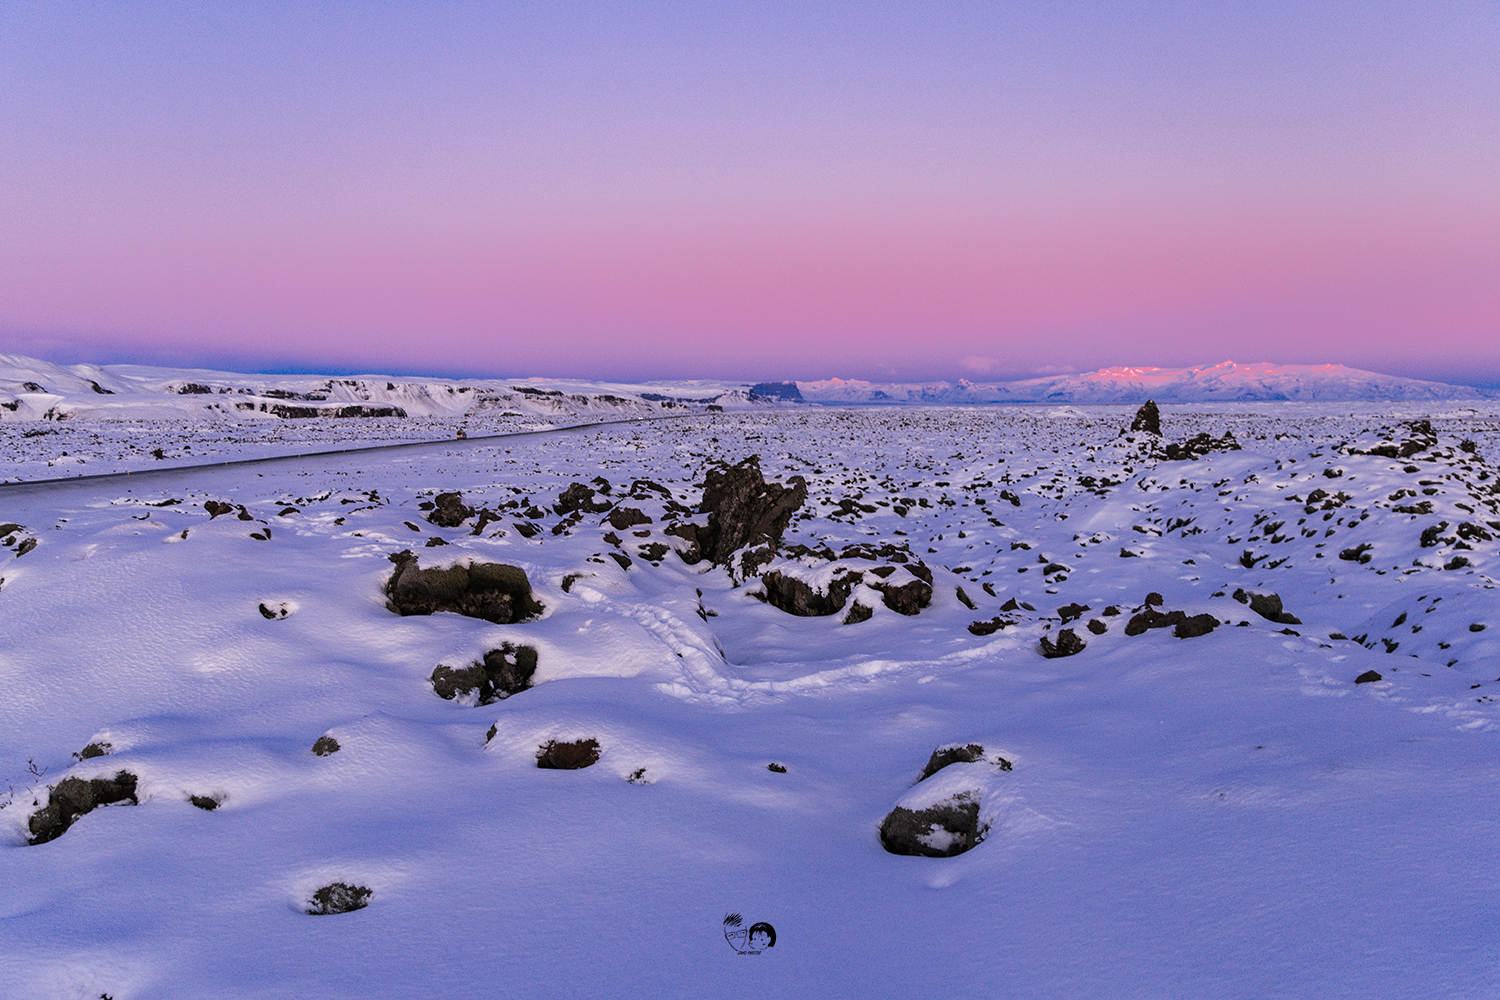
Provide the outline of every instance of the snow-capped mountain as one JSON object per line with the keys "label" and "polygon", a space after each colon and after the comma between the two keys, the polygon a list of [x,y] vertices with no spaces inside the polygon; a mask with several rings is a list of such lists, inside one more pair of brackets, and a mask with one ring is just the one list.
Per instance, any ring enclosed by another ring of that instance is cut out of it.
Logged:
{"label": "snow-capped mountain", "polygon": [[877,383],[833,378],[796,384],[807,402],[853,404],[944,404],[1024,402],[1137,403],[1152,398],[1160,402],[1403,400],[1491,398],[1486,392],[1470,387],[1391,376],[1338,365],[1281,365],[1265,362],[1246,364],[1227,361],[1215,365],[1183,368],[1115,367],[1090,372],[1002,382]]}

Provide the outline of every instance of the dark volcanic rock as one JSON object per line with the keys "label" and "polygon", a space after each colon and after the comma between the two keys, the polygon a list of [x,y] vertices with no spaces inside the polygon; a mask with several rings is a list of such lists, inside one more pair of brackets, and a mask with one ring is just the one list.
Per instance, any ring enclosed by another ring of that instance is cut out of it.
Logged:
{"label": "dark volcanic rock", "polygon": [[1088,630],[1095,635],[1101,635],[1106,633],[1108,626],[1102,619],[1095,618],[1090,620],[1087,624]]}
{"label": "dark volcanic rock", "polygon": [[977,636],[989,635],[1014,623],[1013,621],[997,616],[987,621],[974,621],[968,627],[968,631]]}
{"label": "dark volcanic rock", "polygon": [[[883,579],[878,582],[866,581],[874,588],[881,591],[883,603],[890,609],[905,616],[914,616],[930,603],[933,590],[930,583],[919,578],[914,578],[898,584]],[[915,574],[913,566],[907,569]]]}
{"label": "dark volcanic rock", "polygon": [[1204,613],[1186,618],[1174,627],[1174,635],[1178,638],[1184,638],[1195,637],[1207,634],[1215,629],[1220,623],[1211,615]]}
{"label": "dark volcanic rock", "polygon": [[1355,683],[1359,684],[1377,682],[1383,679],[1382,675],[1372,669],[1364,672],[1355,678]]}
{"label": "dark volcanic rock", "polygon": [[619,507],[610,512],[606,520],[614,529],[623,531],[635,526],[652,523],[652,519],[637,508]]}
{"label": "dark volcanic rock", "polygon": [[717,565],[726,566],[734,552],[749,545],[768,544],[773,549],[779,544],[792,516],[807,499],[807,486],[802,476],[792,476],[786,484],[766,482],[759,467],[759,457],[753,455],[734,466],[722,465],[706,473],[703,498],[698,510],[709,514],[708,525],[696,532],[701,555]]}
{"label": "dark volcanic rock", "polygon": [[1236,589],[1233,595],[1235,600],[1248,605],[1253,612],[1270,621],[1285,624],[1301,624],[1300,618],[1283,611],[1281,598],[1275,593],[1266,594],[1250,593],[1242,589]]}
{"label": "dark volcanic rock", "polygon": [[405,550],[389,557],[397,568],[386,585],[389,610],[402,615],[429,614],[440,611],[450,611],[500,624],[509,624],[533,619],[543,611],[542,605],[535,600],[525,572],[518,567],[495,563],[478,563],[441,569],[421,570],[414,552]]}
{"label": "dark volcanic rock", "polygon": [[474,508],[463,504],[461,492],[446,492],[437,494],[434,498],[434,509],[427,514],[427,520],[434,525],[451,528],[458,527],[467,519],[475,514]]}
{"label": "dark volcanic rock", "polygon": [[435,693],[447,700],[454,700],[477,692],[477,704],[484,706],[529,688],[537,665],[537,652],[533,647],[516,645],[507,642],[499,649],[488,651],[482,661],[463,668],[454,668],[443,665],[436,666],[430,677]]}
{"label": "dark volcanic rock", "polygon": [[203,505],[205,509],[210,515],[212,519],[224,514],[228,514],[234,512],[234,506],[226,502],[211,500],[207,500]]}
{"label": "dark volcanic rock", "polygon": [[371,889],[361,886],[352,886],[340,881],[320,888],[314,892],[305,912],[311,915],[330,915],[351,912],[366,907],[373,893]]}
{"label": "dark volcanic rock", "polygon": [[982,841],[987,829],[979,824],[979,800],[973,793],[961,793],[956,796],[920,810],[913,810],[897,806],[884,819],[880,828],[881,843],[892,854],[931,857],[951,857],[963,853]]}
{"label": "dark volcanic rock", "polygon": [[1159,409],[1153,400],[1148,400],[1137,411],[1130,427],[1130,432],[1143,432],[1161,436],[1161,431]]}
{"label": "dark volcanic rock", "polygon": [[549,740],[537,749],[537,767],[545,769],[579,769],[587,767],[597,762],[600,756],[600,744],[596,739],[589,738],[571,742],[560,742]]}
{"label": "dark volcanic rock", "polygon": [[1172,627],[1179,625],[1188,620],[1186,615],[1183,611],[1161,612],[1149,606],[1134,615],[1126,625],[1125,632],[1126,636],[1133,636],[1141,634],[1150,629]]}
{"label": "dark volcanic rock", "polygon": [[596,500],[596,490],[586,485],[575,481],[559,497],[557,503],[553,505],[554,512],[560,516],[575,512],[592,513],[602,513],[610,510],[612,504],[606,500]]}
{"label": "dark volcanic rock", "polygon": [[50,788],[48,802],[28,819],[28,842],[33,845],[48,842],[61,836],[77,819],[98,807],[126,801],[137,805],[136,788],[138,779],[134,774],[121,770],[111,779],[102,778],[84,779],[73,777],[67,778]]}
{"label": "dark volcanic rock", "polygon": [[337,752],[342,748],[337,740],[331,736],[325,735],[318,738],[312,746],[311,751],[316,756],[327,756]]}
{"label": "dark volcanic rock", "polygon": [[1044,636],[1040,639],[1040,646],[1043,657],[1056,658],[1073,655],[1085,649],[1086,645],[1072,629],[1063,629],[1058,632],[1057,639],[1055,643]]}
{"label": "dark volcanic rock", "polygon": [[984,747],[976,742],[964,745],[953,745],[934,749],[918,780],[924,780],[951,764],[958,763],[970,763],[984,759]]}
{"label": "dark volcanic rock", "polygon": [[798,578],[773,570],[762,575],[767,602],[780,609],[792,614],[805,617],[834,615],[844,607],[853,588],[851,581],[857,582],[858,576],[840,576],[831,581],[825,594]]}

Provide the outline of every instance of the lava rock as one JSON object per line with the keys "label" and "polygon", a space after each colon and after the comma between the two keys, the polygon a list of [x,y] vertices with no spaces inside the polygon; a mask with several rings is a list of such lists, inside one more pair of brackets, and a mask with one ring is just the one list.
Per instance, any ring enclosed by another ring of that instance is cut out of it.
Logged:
{"label": "lava rock", "polygon": [[1149,629],[1173,627],[1183,624],[1188,618],[1181,610],[1163,613],[1148,606],[1140,612],[1134,615],[1126,625],[1125,632],[1126,636],[1133,636],[1141,634]]}
{"label": "lava rock", "polygon": [[331,915],[351,912],[366,907],[373,893],[371,889],[361,886],[352,886],[339,881],[320,888],[314,892],[305,911],[310,915]]}
{"label": "lava rock", "polygon": [[600,744],[596,739],[588,738],[571,742],[561,742],[549,740],[538,748],[536,759],[538,768],[547,769],[580,769],[590,766],[598,761],[600,756]]}
{"label": "lava rock", "polygon": [[1220,623],[1211,615],[1205,613],[1189,617],[1185,617],[1183,621],[1177,623],[1174,629],[1174,635],[1178,638],[1187,638],[1200,636],[1212,632]]}
{"label": "lava rock", "polygon": [[1137,411],[1130,427],[1130,432],[1142,432],[1161,436],[1160,413],[1157,404],[1152,400],[1148,400]]}
{"label": "lava rock", "polygon": [[434,498],[434,509],[429,512],[426,519],[435,526],[451,528],[458,527],[467,519],[475,514],[474,508],[463,504],[461,492],[446,492],[437,494]]}
{"label": "lava rock", "polygon": [[618,507],[611,511],[607,518],[608,523],[616,530],[626,530],[634,526],[652,523],[652,519],[636,508],[624,507]]}
{"label": "lava rock", "polygon": [[918,780],[924,780],[951,764],[976,762],[984,759],[984,746],[975,743],[960,745],[951,745],[937,748],[933,751]]}
{"label": "lava rock", "polygon": [[447,700],[453,700],[477,693],[476,705],[487,705],[529,688],[537,665],[537,651],[531,647],[507,642],[499,649],[487,651],[483,660],[464,668],[454,668],[443,665],[436,666],[430,677],[435,693]]}
{"label": "lava rock", "polygon": [[596,499],[596,491],[585,484],[574,482],[559,496],[558,502],[552,506],[555,513],[561,515],[578,512],[587,513],[601,513],[611,510],[612,504],[608,501]]}
{"label": "lava rock", "polygon": [[702,556],[719,566],[727,566],[733,552],[750,545],[767,544],[773,549],[778,547],[791,518],[807,499],[807,482],[800,476],[792,476],[787,483],[766,482],[760,469],[758,456],[752,455],[735,466],[722,465],[707,472],[699,512],[709,514],[707,527],[698,527],[696,537]]}
{"label": "lava rock", "polygon": [[33,845],[49,842],[61,836],[82,816],[99,807],[125,801],[136,805],[137,775],[121,770],[112,779],[104,778],[84,779],[73,777],[67,778],[50,788],[47,804],[28,819],[28,842]]}
{"label": "lava rock", "polygon": [[1364,672],[1357,676],[1355,680],[1355,684],[1360,684],[1376,682],[1383,680],[1383,675],[1372,669]]}
{"label": "lava rock", "polygon": [[968,627],[968,631],[972,634],[978,636],[986,636],[1015,623],[1013,621],[997,616],[987,621],[974,621]]}
{"label": "lava rock", "polygon": [[478,563],[441,569],[421,570],[414,552],[406,550],[389,556],[397,569],[386,583],[387,609],[404,616],[450,611],[500,624],[510,624],[529,620],[541,614],[543,607],[534,597],[524,570],[514,566],[496,563]]}
{"label": "lava rock", "polygon": [[803,617],[826,616],[835,614],[845,606],[853,589],[851,581],[858,581],[858,575],[836,576],[829,584],[826,593],[818,590],[799,578],[787,575],[777,569],[761,575],[767,602],[783,611]]}
{"label": "lava rock", "polygon": [[880,829],[880,839],[885,849],[892,854],[929,857],[951,857],[966,852],[981,842],[988,831],[979,822],[979,800],[971,793],[962,793],[918,811],[896,806],[883,820]]}
{"label": "lava rock", "polygon": [[1086,648],[1086,643],[1078,637],[1072,629],[1063,629],[1058,632],[1057,639],[1055,643],[1044,636],[1040,639],[1040,648],[1043,656],[1049,658],[1058,658],[1077,654]]}
{"label": "lava rock", "polygon": [[322,757],[330,755],[339,751],[342,747],[337,740],[331,736],[325,735],[318,738],[312,746],[311,751],[314,755]]}
{"label": "lava rock", "polygon": [[1285,624],[1301,624],[1301,620],[1283,610],[1282,601],[1278,594],[1250,593],[1241,588],[1236,590],[1232,596],[1242,604],[1247,604],[1253,612],[1270,621]]}
{"label": "lava rock", "polygon": [[1166,460],[1172,461],[1197,459],[1215,451],[1242,450],[1231,432],[1226,432],[1221,438],[1213,438],[1208,433],[1203,432],[1183,442],[1166,444],[1163,453]]}

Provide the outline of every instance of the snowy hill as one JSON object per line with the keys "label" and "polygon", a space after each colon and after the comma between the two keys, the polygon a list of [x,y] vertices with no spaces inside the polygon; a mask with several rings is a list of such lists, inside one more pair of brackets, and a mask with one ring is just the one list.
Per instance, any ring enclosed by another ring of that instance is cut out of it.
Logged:
{"label": "snowy hill", "polygon": [[617,418],[700,410],[708,406],[738,408],[770,405],[735,383],[675,382],[667,387],[534,378],[502,380],[449,380],[377,375],[330,377],[311,375],[259,375],[199,369],[179,369],[132,365],[60,365],[16,355],[0,355],[0,420],[102,420],[351,417],[442,418],[495,415],[583,418]]}
{"label": "snowy hill", "polygon": [[943,382],[912,384],[888,384],[836,379],[796,383],[803,397],[810,402],[853,404],[966,404],[1020,402],[1139,403],[1152,398],[1159,402],[1412,400],[1481,399],[1492,396],[1474,388],[1384,375],[1337,365],[1279,365],[1268,363],[1240,364],[1228,361],[1210,366],[1173,369],[1115,367],[1091,372],[1007,382]]}

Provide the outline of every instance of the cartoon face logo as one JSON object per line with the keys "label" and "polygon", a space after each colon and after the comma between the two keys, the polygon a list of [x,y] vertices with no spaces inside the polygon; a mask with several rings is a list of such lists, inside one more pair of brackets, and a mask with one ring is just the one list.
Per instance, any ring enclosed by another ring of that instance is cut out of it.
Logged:
{"label": "cartoon face logo", "polygon": [[723,923],[725,939],[738,954],[759,954],[776,944],[776,931],[770,923],[761,921],[753,924],[748,928],[743,927],[743,917],[737,913],[726,914]]}

